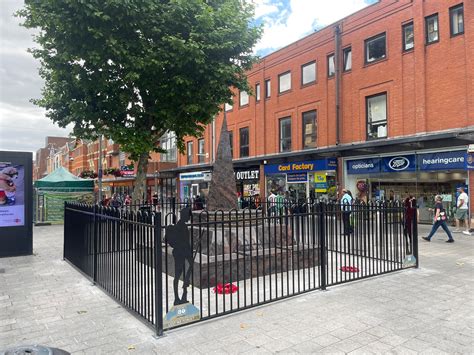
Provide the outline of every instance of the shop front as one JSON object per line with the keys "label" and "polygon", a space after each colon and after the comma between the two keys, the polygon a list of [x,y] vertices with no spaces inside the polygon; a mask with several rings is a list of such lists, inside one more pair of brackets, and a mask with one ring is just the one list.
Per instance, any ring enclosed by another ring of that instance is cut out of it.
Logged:
{"label": "shop front", "polygon": [[235,169],[235,175],[237,187],[237,193],[241,196],[246,198],[254,196],[260,193],[260,187],[259,180],[260,172],[258,166],[253,168],[243,170],[239,169]]}
{"label": "shop front", "polygon": [[209,183],[211,180],[212,175],[210,171],[196,171],[192,172],[188,172],[179,174],[179,196],[182,201],[191,199],[199,195],[202,198],[207,198],[209,189]]}
{"label": "shop front", "polygon": [[269,196],[271,192],[286,195],[294,201],[302,201],[311,198],[324,198],[331,199],[336,197],[336,175],[337,161],[335,157],[325,159],[295,162],[290,162],[279,164],[265,165],[264,170],[265,174],[266,192],[266,196]]}
{"label": "shop front", "polygon": [[351,190],[357,198],[366,201],[389,200],[402,200],[411,195],[416,198],[419,209],[420,222],[430,223],[432,219],[431,209],[434,205],[434,196],[438,194],[442,195],[444,204],[449,216],[453,217],[456,200],[456,188],[460,186],[468,187],[468,175],[466,167],[466,150],[448,151],[424,151],[410,152],[394,155],[380,155],[361,158],[346,158],[344,166],[344,178],[345,186]]}

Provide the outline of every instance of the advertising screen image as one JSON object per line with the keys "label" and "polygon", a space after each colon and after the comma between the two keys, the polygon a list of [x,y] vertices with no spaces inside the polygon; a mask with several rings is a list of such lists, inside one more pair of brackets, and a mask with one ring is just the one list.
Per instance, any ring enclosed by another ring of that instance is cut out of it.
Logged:
{"label": "advertising screen image", "polygon": [[12,164],[13,163],[0,162],[0,227],[24,226],[25,222],[25,218],[24,197],[25,193],[24,188],[24,166]]}

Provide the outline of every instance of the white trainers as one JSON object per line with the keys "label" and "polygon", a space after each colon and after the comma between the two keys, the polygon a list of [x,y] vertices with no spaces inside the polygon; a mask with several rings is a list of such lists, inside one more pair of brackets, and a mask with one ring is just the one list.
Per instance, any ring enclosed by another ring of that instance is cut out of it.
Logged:
{"label": "white trainers", "polygon": [[461,230],[459,229],[455,229],[451,232],[456,233],[461,233]]}
{"label": "white trainers", "polygon": [[470,235],[469,236],[472,234],[468,231],[463,231],[462,233],[466,235]]}

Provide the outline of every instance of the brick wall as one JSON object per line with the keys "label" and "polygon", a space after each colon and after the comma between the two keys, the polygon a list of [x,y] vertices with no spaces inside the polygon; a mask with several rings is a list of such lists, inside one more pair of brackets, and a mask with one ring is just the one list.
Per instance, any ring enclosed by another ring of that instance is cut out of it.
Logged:
{"label": "brick wall", "polygon": [[[474,125],[473,73],[474,41],[474,1],[464,1],[464,15],[465,33],[454,37],[450,36],[449,8],[462,2],[457,0],[433,1],[413,0],[383,0],[340,21],[342,48],[352,47],[352,70],[341,75],[341,121],[340,144],[367,141],[365,97],[383,92],[387,93],[388,138],[405,137],[423,133],[465,128]],[[248,106],[239,107],[239,93],[235,95],[233,110],[227,113],[228,127],[233,133],[234,158],[239,158],[239,128],[250,127],[250,156],[272,155],[279,152],[279,119],[290,116],[292,121],[292,151],[301,151],[303,147],[302,126],[302,112],[317,109],[317,147],[335,146],[336,137],[335,78],[327,78],[327,56],[335,51],[334,26],[329,26],[262,59],[248,74],[249,83],[254,89],[257,82],[261,84],[261,99],[258,103],[252,96]],[[364,40],[381,33],[386,33],[386,58],[375,63],[365,65]],[[439,42],[425,46],[425,17],[438,12],[439,24]],[[317,82],[303,87],[301,83],[301,65],[315,60],[317,64]],[[415,48],[405,53],[402,49],[402,24],[414,22]],[[292,90],[278,95],[278,75],[291,70]],[[211,151],[211,132],[210,125],[204,134],[206,153]],[[271,98],[265,99],[264,81],[271,79]],[[223,116],[221,113],[216,120],[216,142],[218,142]],[[178,166],[186,165],[186,155],[179,155]],[[187,138],[194,141],[194,162],[197,162],[197,139]],[[211,155],[205,162],[211,162]]]}

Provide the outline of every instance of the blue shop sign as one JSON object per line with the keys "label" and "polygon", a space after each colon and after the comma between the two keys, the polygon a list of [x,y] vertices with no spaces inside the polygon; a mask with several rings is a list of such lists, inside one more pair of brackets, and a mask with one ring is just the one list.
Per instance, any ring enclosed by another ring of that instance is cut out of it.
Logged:
{"label": "blue shop sign", "polygon": [[468,152],[466,158],[466,168],[469,170],[474,170],[474,153],[470,152]]}
{"label": "blue shop sign", "polygon": [[380,173],[380,167],[381,163],[380,158],[367,158],[365,159],[351,160],[346,162],[347,170],[348,174],[373,173]]}
{"label": "blue shop sign", "polygon": [[411,172],[416,171],[416,158],[414,154],[410,155],[404,155],[385,157],[382,158],[381,171],[384,172]]}
{"label": "blue shop sign", "polygon": [[287,174],[287,182],[290,183],[303,182],[307,182],[308,180],[306,171],[305,173],[291,173]]}
{"label": "blue shop sign", "polygon": [[337,162],[336,158],[330,158],[326,159],[308,161],[295,162],[279,164],[265,165],[264,170],[265,174],[287,173],[299,173],[317,171],[331,170],[335,170],[337,166]]}
{"label": "blue shop sign", "polygon": [[441,170],[462,170],[466,169],[466,151],[452,151],[450,152],[442,152],[430,153],[422,154],[418,155],[418,169],[422,171]]}

